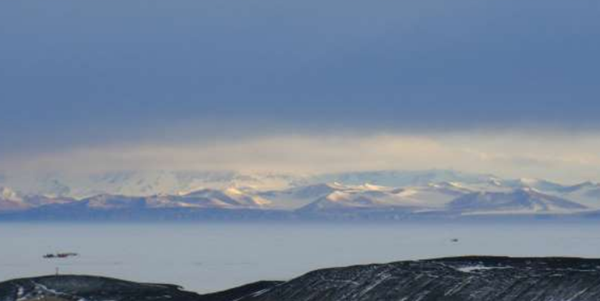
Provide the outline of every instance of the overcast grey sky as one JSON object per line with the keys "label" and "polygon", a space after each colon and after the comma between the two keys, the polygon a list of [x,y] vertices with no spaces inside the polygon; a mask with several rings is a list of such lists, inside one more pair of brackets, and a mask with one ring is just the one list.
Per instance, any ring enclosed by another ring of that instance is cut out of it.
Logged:
{"label": "overcast grey sky", "polygon": [[[600,58],[600,2],[589,0],[567,1],[549,0],[511,1],[456,0],[382,1],[147,1],[1,1],[0,6],[0,155],[0,161],[32,159],[47,156],[62,156],[88,149],[180,148],[206,151],[206,146],[227,145],[243,139],[247,144],[299,136],[316,144],[324,136],[368,140],[385,135],[419,137],[464,150],[483,145],[499,153],[517,153],[517,144],[534,139],[540,152],[556,139],[572,145],[568,153],[575,157],[590,144],[572,142],[570,135],[594,137],[600,128]],[[518,139],[503,138],[507,147],[484,141],[501,132],[503,136],[520,135]],[[539,153],[539,157],[558,157],[567,155]],[[463,144],[447,142],[450,134]],[[530,158],[539,152],[531,145]],[[542,132],[546,140],[536,139]]]}

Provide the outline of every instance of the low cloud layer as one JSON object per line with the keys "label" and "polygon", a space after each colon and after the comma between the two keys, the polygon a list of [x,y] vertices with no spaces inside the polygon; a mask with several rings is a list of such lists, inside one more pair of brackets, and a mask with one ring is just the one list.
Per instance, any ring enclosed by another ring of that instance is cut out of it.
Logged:
{"label": "low cloud layer", "polygon": [[475,134],[469,136],[454,135],[436,136],[398,136],[392,135],[364,136],[281,136],[256,139],[215,141],[210,143],[171,145],[133,145],[109,146],[102,148],[83,148],[31,158],[14,156],[11,160],[2,162],[4,169],[18,173],[72,172],[79,173],[92,173],[108,171],[137,170],[226,170],[309,174],[351,171],[396,169],[407,170],[434,169],[447,169],[494,174],[507,177],[536,177],[571,183],[587,180],[600,181],[597,171],[600,167],[600,140],[590,136],[582,137],[555,136],[551,139],[506,134],[493,137]]}

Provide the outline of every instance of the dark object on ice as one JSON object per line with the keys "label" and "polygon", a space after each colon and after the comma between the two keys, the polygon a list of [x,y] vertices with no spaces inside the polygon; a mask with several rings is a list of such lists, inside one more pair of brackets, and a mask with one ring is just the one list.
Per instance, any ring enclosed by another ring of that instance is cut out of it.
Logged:
{"label": "dark object on ice", "polygon": [[459,239],[455,238],[450,241],[454,243],[460,242],[459,241]]}
{"label": "dark object on ice", "polygon": [[80,255],[77,253],[58,253],[54,254],[50,253],[45,255],[44,254],[43,258],[48,259],[53,259],[57,258],[62,259],[72,257],[76,257]]}

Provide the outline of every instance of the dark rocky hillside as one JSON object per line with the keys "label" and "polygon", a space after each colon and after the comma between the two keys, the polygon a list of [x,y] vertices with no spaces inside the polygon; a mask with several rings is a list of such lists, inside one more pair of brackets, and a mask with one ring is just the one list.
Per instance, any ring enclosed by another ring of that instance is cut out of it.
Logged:
{"label": "dark rocky hillside", "polygon": [[183,291],[178,287],[173,285],[153,284],[143,284],[101,277],[87,276],[50,276],[34,278],[13,280],[8,282],[0,283],[0,301],[27,301],[31,300],[62,301],[80,301],[84,300],[89,301],[103,300],[126,301],[163,300],[172,300],[189,301],[200,300],[200,295],[190,292]]}
{"label": "dark rocky hillside", "polygon": [[583,301],[600,300],[600,260],[569,259],[563,258],[529,259],[525,258],[464,257],[424,261],[404,262],[330,269],[315,271],[274,288],[257,296],[247,297],[243,301],[320,301],[324,300],[333,301],[393,301],[482,301],[554,301],[558,300]]}
{"label": "dark rocky hillside", "polygon": [[142,301],[146,300],[171,301],[369,301],[513,301],[600,301],[600,260],[592,259],[560,258],[458,257],[432,260],[400,262],[318,270],[287,282],[257,282],[222,292],[204,295],[184,291],[174,285],[143,284],[93,276],[53,276],[16,280],[0,283],[0,301]]}

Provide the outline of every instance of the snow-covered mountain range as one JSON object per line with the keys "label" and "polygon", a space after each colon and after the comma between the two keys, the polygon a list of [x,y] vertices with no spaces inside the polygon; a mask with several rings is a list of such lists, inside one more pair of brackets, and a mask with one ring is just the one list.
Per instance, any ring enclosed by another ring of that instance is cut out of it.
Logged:
{"label": "snow-covered mountain range", "polygon": [[148,196],[158,194],[180,194],[205,189],[224,189],[232,187],[264,191],[275,190],[327,183],[338,183],[357,186],[367,183],[380,186],[393,187],[421,186],[433,183],[458,183],[472,187],[483,186],[487,189],[494,186],[529,187],[544,190],[550,189],[557,190],[564,189],[562,185],[540,180],[525,179],[515,180],[504,180],[492,175],[467,173],[448,170],[405,171],[387,171],[353,172],[311,175],[286,174],[282,173],[256,173],[225,171],[179,171],[160,170],[156,171],[127,171],[84,174],[72,173],[52,173],[29,175],[13,174],[0,174],[0,186],[8,187],[25,194],[35,194],[79,198],[83,198],[101,194],[117,194],[135,196]]}
{"label": "snow-covered mountain range", "polygon": [[444,170],[428,171],[384,171],[305,176],[274,174],[247,174],[232,172],[133,172],[96,175],[71,180],[67,177],[46,176],[28,180],[31,186],[24,186],[25,181],[4,176],[4,188],[0,189],[0,212],[10,215],[32,212],[49,212],[55,215],[61,211],[78,212],[121,210],[152,210],[153,214],[161,210],[195,211],[202,210],[237,210],[269,212],[282,218],[357,217],[404,219],[422,216],[441,216],[448,217],[504,215],[564,215],[593,214],[600,211],[600,184],[587,182],[576,185],[566,185],[538,179],[504,179],[490,175],[471,174]]}
{"label": "snow-covered mountain range", "polygon": [[0,186],[8,187],[26,194],[38,194],[78,198],[85,198],[100,194],[116,194],[134,196],[149,196],[159,194],[180,194],[205,189],[226,189],[232,187],[241,187],[261,190],[278,189],[298,184],[297,181],[301,181],[304,177],[279,174],[261,174],[220,171],[208,172],[186,171],[124,171],[120,172],[94,173],[90,174],[53,173],[40,175],[24,175],[4,176],[0,177]]}

